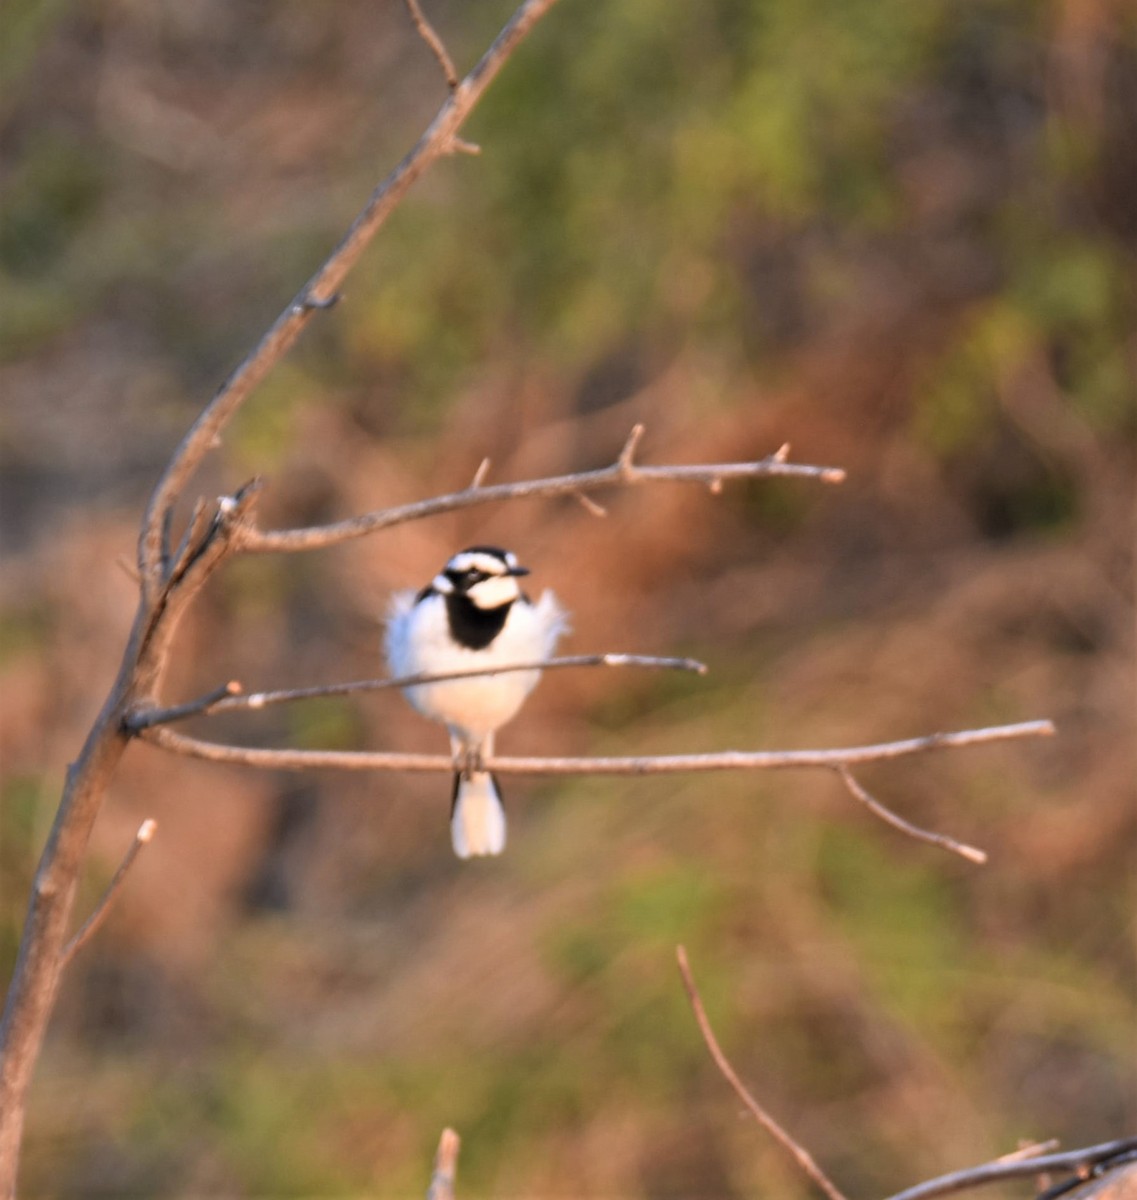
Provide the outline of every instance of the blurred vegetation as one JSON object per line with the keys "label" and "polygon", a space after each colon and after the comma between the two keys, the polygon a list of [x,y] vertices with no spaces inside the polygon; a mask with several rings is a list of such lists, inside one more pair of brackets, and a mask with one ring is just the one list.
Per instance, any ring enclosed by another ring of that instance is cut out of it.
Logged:
{"label": "blurred vegetation", "polygon": [[[187,695],[228,678],[298,684],[373,673],[380,592],[412,583],[451,535],[509,537],[571,601],[580,648],[663,646],[711,660],[710,678],[546,685],[526,729],[546,750],[833,744],[1051,714],[1064,733],[1054,746],[892,765],[869,781],[905,812],[991,848],[992,866],[976,873],[870,825],[833,783],[774,776],[512,785],[510,851],[499,863],[454,866],[437,781],[317,778],[309,785],[194,768],[144,752],[114,791],[84,895],[95,896],[139,815],[157,815],[162,830],[107,929],[72,970],[40,1076],[26,1149],[28,1196],[399,1196],[421,1191],[441,1126],[462,1131],[462,1195],[806,1195],[805,1187],[736,1112],[697,1038],[674,970],[673,945],[685,942],[716,1030],[744,1077],[854,1195],[877,1194],[1046,1136],[1072,1145],[1121,1135],[1137,1115],[1133,1061],[1132,484],[1136,465],[1137,17],[1126,0],[562,1],[503,72],[466,131],[484,154],[441,163],[394,218],[328,313],[239,416],[207,489],[267,472],[269,519],[303,524],[462,485],[484,453],[513,473],[598,466],[642,418],[657,457],[756,456],[791,438],[796,453],[852,468],[842,493],[754,483],[714,501],[613,497],[607,524],[556,504],[519,516],[487,515],[327,558],[242,561],[205,596],[178,670]],[[441,80],[398,5],[18,0],[1,17],[0,408],[1,530],[12,567],[0,593],[4,781],[0,819],[0,973],[9,967],[58,777],[110,677],[131,598],[120,570],[146,490],[187,421],[319,262],[380,176],[411,145],[442,96]],[[430,735],[378,699],[278,709],[247,735],[344,749]],[[431,11],[460,63],[479,54],[511,7],[438,2]]]}

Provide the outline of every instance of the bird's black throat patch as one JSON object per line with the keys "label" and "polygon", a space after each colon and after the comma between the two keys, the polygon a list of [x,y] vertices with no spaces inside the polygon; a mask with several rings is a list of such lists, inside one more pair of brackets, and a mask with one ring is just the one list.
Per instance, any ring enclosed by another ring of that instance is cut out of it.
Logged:
{"label": "bird's black throat patch", "polygon": [[479,608],[466,596],[459,592],[445,595],[450,630],[456,642],[469,649],[478,651],[488,646],[501,631],[507,619],[512,602],[490,609]]}

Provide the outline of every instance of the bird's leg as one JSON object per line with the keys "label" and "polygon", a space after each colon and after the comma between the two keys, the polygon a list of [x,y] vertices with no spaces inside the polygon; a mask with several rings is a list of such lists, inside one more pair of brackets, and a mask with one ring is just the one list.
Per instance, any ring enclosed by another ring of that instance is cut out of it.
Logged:
{"label": "bird's leg", "polygon": [[[464,779],[469,779],[474,772],[481,770],[482,764],[482,743],[470,741],[450,727],[451,752],[457,769]],[[492,752],[492,734],[488,740]]]}
{"label": "bird's leg", "polygon": [[476,761],[476,766],[478,770],[485,771],[484,758],[492,758],[494,753],[494,733],[490,732],[478,743],[474,749]]}

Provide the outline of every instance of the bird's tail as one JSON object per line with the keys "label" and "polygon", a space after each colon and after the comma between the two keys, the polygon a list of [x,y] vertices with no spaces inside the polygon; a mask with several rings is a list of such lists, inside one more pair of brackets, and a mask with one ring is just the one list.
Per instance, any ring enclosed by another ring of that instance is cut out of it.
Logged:
{"label": "bird's tail", "polygon": [[452,845],[457,856],[464,859],[473,856],[497,855],[503,851],[506,841],[506,819],[497,782],[491,773],[484,771],[470,771],[457,774],[455,780],[451,818]]}

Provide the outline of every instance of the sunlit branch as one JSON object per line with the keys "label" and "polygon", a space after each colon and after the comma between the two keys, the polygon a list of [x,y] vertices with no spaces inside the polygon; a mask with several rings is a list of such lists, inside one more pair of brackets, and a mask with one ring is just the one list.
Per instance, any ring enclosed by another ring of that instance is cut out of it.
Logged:
{"label": "sunlit branch", "polygon": [[581,498],[589,491],[607,487],[645,483],[673,482],[703,485],[717,492],[725,481],[764,477],[788,477],[812,479],[827,483],[841,483],[846,473],[840,468],[787,462],[788,446],[758,461],[714,464],[641,466],[633,462],[634,451],[644,428],[637,424],[616,461],[607,467],[573,474],[483,487],[478,479],[461,491],[357,516],[327,525],[287,530],[266,531],[250,527],[243,531],[240,549],[252,553],[305,551],[327,547],[396,525],[486,503],[570,494]]}
{"label": "sunlit branch", "polygon": [[[495,756],[484,761],[484,767],[497,773],[544,776],[672,774],[730,770],[829,769],[902,757],[940,749],[960,748],[1002,741],[1053,735],[1055,726],[1047,720],[949,733],[939,733],[902,741],[837,749],[781,751],[730,751],[701,754],[595,757],[543,757]],[[253,748],[210,742],[160,727],[141,731],[141,737],[162,748],[204,760],[262,768],[290,770],[321,769],[365,771],[450,772],[455,767],[452,758],[443,755],[388,752]]]}
{"label": "sunlit branch", "polygon": [[421,673],[405,677],[347,681],[334,684],[242,694],[240,683],[231,681],[198,698],[171,707],[141,709],[127,717],[125,724],[128,730],[135,732],[199,715],[207,715],[238,710],[258,710],[283,703],[416,686],[465,678],[491,676],[525,671],[588,667],[624,667],[677,670],[705,674],[706,665],[692,658],[610,654],[566,656],[554,659],[444,673]]}
{"label": "sunlit branch", "polygon": [[1086,1180],[1109,1164],[1119,1164],[1137,1153],[1137,1136],[1074,1150],[1023,1158],[1005,1158],[938,1177],[890,1196],[886,1200],[923,1200],[973,1189],[1009,1179],[1028,1177],[1054,1171],[1064,1171],[1072,1174],[1076,1180]]}

